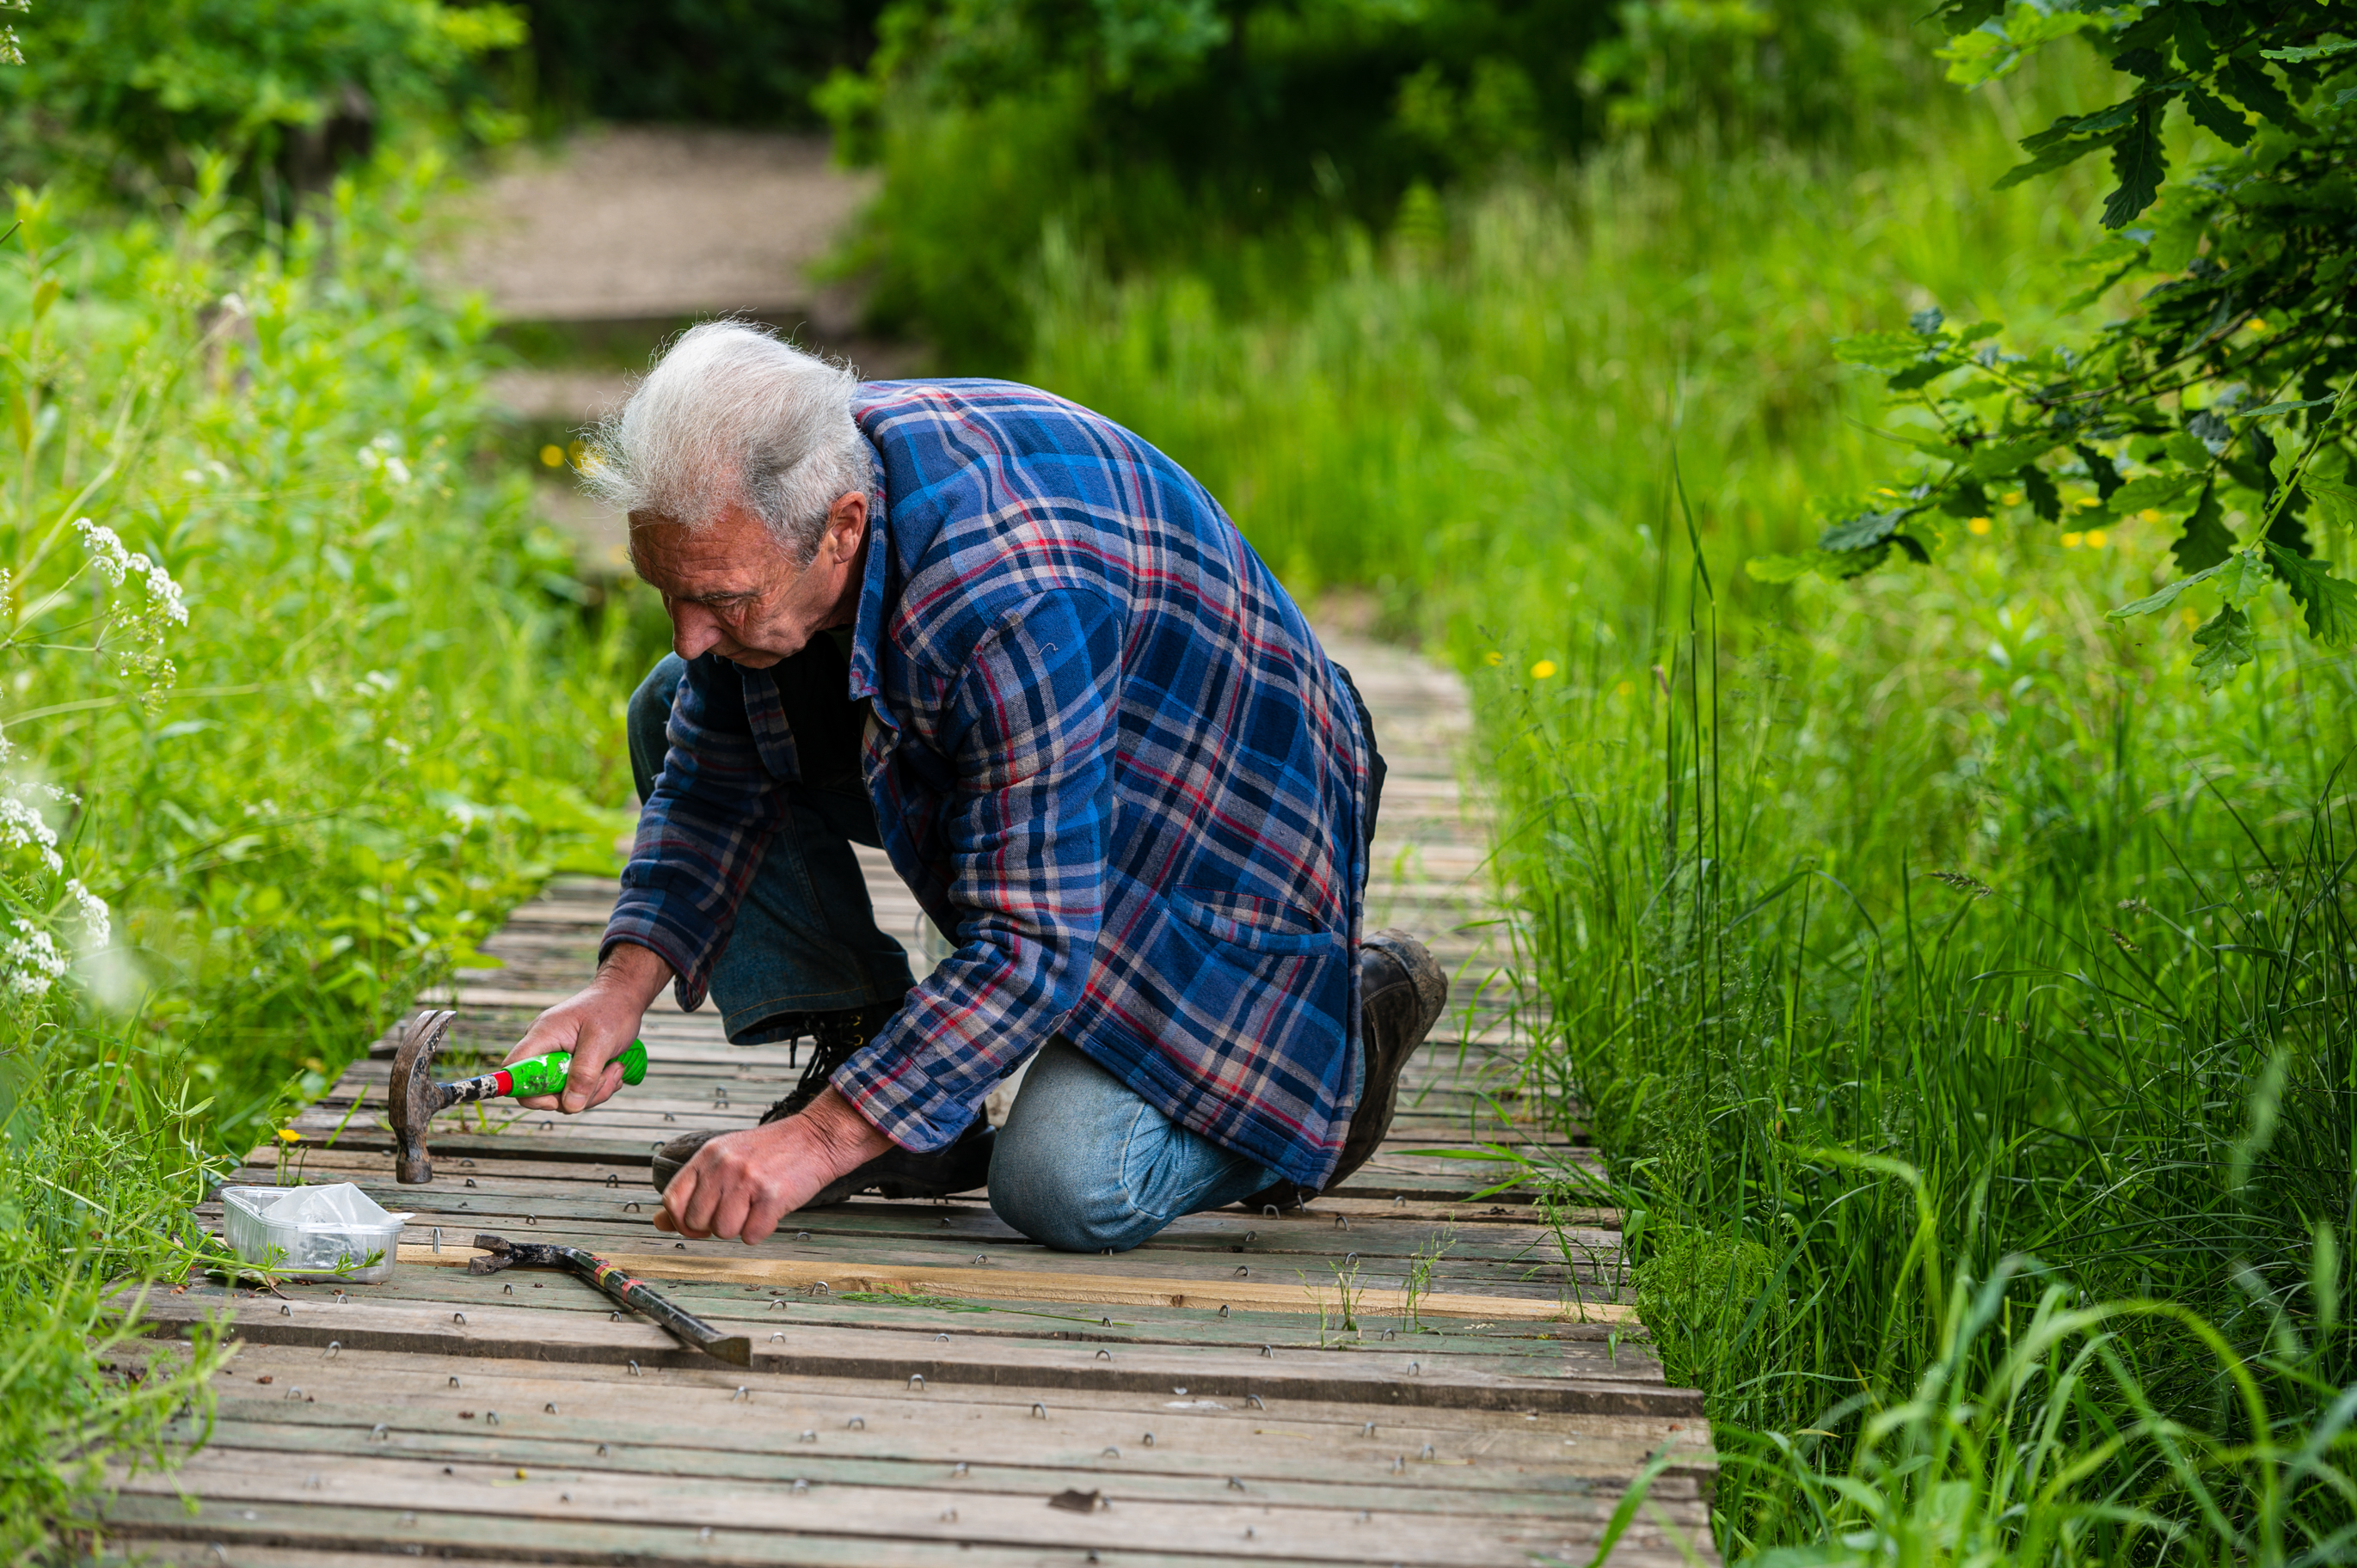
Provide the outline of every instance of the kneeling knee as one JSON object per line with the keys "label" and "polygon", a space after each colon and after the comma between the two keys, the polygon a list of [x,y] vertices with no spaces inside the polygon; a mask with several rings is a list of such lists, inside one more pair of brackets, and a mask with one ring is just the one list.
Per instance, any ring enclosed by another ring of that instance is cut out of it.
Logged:
{"label": "kneeling knee", "polygon": [[1125,1251],[1144,1242],[1162,1228],[1159,1219],[1142,1214],[1117,1191],[1117,1184],[1098,1176],[1076,1175],[1056,1162],[1026,1157],[1020,1139],[1010,1144],[1003,1133],[994,1154],[987,1187],[991,1208],[1002,1220],[1029,1239],[1053,1250],[1076,1252]]}

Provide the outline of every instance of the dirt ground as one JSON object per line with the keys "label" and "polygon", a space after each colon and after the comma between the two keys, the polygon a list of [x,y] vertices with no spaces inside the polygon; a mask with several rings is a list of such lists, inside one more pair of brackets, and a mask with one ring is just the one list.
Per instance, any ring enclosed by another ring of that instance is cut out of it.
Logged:
{"label": "dirt ground", "polygon": [[808,268],[830,249],[874,188],[871,177],[834,167],[825,137],[629,125],[588,130],[551,149],[520,149],[469,199],[471,231],[438,271],[450,284],[485,290],[500,315],[513,321],[564,322],[651,319],[743,311],[771,317],[800,312],[824,337],[848,334],[855,302],[846,292],[823,290],[809,278]]}

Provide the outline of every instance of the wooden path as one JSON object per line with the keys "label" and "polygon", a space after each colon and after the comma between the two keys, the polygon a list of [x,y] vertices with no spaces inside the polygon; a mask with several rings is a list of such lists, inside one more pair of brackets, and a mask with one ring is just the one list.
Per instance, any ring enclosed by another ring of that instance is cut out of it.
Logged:
{"label": "wooden path", "polygon": [[[1457,1007],[1419,1058],[1390,1141],[1358,1176],[1301,1211],[1199,1214],[1122,1257],[1056,1255],[1015,1236],[979,1200],[850,1203],[794,1217],[769,1243],[679,1242],[653,1230],[649,1151],[682,1130],[750,1124],[794,1077],[786,1047],[731,1047],[710,1013],[649,1015],[650,1079],[583,1118],[494,1108],[483,1125],[441,1124],[432,1186],[396,1187],[381,1112],[387,1058],[361,1059],[297,1123],[307,1179],[358,1181],[390,1209],[414,1209],[394,1279],[376,1287],[287,1286],[278,1294],[195,1283],[160,1307],[165,1331],[214,1311],[231,1315],[241,1348],[222,1377],[211,1443],[177,1476],[128,1477],[110,1510],[117,1552],[174,1563],[359,1564],[425,1554],[484,1562],[871,1564],[1591,1563],[1620,1513],[1610,1561],[1631,1567],[1716,1561],[1706,1518],[1714,1462],[1698,1395],[1666,1385],[1624,1303],[1615,1214],[1554,1208],[1522,1189],[1488,1193],[1500,1167],[1449,1155],[1533,1136],[1516,1119],[1519,1058],[1512,1023],[1483,998],[1498,960],[1484,923],[1483,830],[1458,796],[1464,695],[1452,679],[1399,650],[1332,639],[1369,699],[1393,772],[1381,817],[1373,918],[1423,933],[1458,976]],[[516,913],[490,948],[507,963],[458,987],[457,1036],[495,1061],[536,1011],[587,978],[613,885],[565,878]],[[477,1230],[595,1248],[756,1343],[749,1373],[690,1351],[567,1276],[522,1270],[479,1279],[463,1271]],[[885,925],[915,935],[916,906],[877,857],[870,875]],[[237,1179],[273,1180],[272,1150]]]}

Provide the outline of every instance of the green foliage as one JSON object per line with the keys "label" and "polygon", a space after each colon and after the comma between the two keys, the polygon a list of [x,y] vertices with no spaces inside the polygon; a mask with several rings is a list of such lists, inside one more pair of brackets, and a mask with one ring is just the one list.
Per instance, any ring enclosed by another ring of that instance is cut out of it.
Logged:
{"label": "green foliage", "polygon": [[[897,0],[878,20],[879,46],[863,70],[838,70],[817,98],[853,156],[882,165],[885,188],[846,268],[873,274],[877,323],[926,336],[954,370],[1010,371],[1019,364],[1030,333],[1029,273],[1049,231],[1117,274],[1175,264],[1232,274],[1235,287],[1295,273],[1294,250],[1317,257],[1336,219],[1388,228],[1448,186],[1506,167],[1544,166],[1597,144],[1609,121],[1655,134],[1833,138],[1865,133],[1928,74],[1904,47],[1909,12],[1872,0],[1827,6],[1749,0],[1700,6],[1672,0],[1602,7],[1560,0],[1416,0],[1378,6],[1351,0],[1132,0],[1108,5],[1067,0]],[[1225,254],[1254,237],[1264,242],[1259,263],[1232,264]]]}
{"label": "green foliage", "polygon": [[[1887,427],[1926,460],[1894,481],[1900,503],[1836,502],[1810,565],[1827,575],[1854,575],[1892,559],[1894,544],[1927,563],[1961,520],[2010,514],[2024,528],[2170,530],[2178,575],[2167,588],[2121,607],[2121,617],[2162,613],[2189,587],[2223,596],[2208,618],[2188,610],[2197,678],[2214,688],[2249,660],[2248,618],[2273,606],[2264,583],[2279,583],[2309,635],[2328,650],[2357,648],[2357,588],[2327,564],[2328,549],[2346,554],[2357,514],[2350,471],[2357,345],[2348,317],[2357,209],[2348,163],[2357,134],[2357,6],[2331,3],[2294,6],[2146,0],[2095,14],[1963,0],[1946,6],[1953,79],[1971,86],[1997,81],[2040,47],[2070,35],[2088,39],[2133,85],[2108,107],[2060,117],[2019,144],[2030,158],[2000,178],[2005,187],[2107,151],[2115,183],[2101,213],[2110,235],[2080,255],[2088,301],[2125,288],[2135,297],[2128,315],[2083,339],[2007,353],[1992,319],[1959,334],[1934,309],[1920,314],[1910,333],[1869,333],[1845,345],[1845,359],[1880,373],[1890,396]],[[2255,575],[2221,575],[2238,558]],[[2187,174],[2170,180],[2171,145]]]}
{"label": "green foliage", "polygon": [[24,65],[0,73],[0,122],[7,127],[5,173],[16,178],[43,178],[64,171],[108,182],[190,184],[201,152],[216,150],[305,183],[325,179],[338,156],[363,154],[378,117],[461,115],[468,131],[494,141],[513,134],[515,127],[481,99],[486,84],[473,62],[524,42],[523,14],[516,5],[424,0],[40,0],[20,27]]}
{"label": "green foliage", "polygon": [[1671,1382],[1686,1386],[1716,1387],[1735,1377],[1756,1354],[1756,1346],[1782,1333],[1782,1293],[1772,1256],[1760,1242],[1739,1236],[1673,1227],[1647,1233],[1643,1257],[1635,1271],[1636,1306]]}
{"label": "green foliage", "polygon": [[[2281,620],[2232,610],[2273,596],[2280,561],[2232,536],[2194,593],[2233,611],[2210,640],[2245,677],[2214,694],[2177,678],[2186,652],[2104,612],[2160,587],[2175,534],[2062,521],[2104,490],[2190,521],[2224,494],[2096,455],[2045,489],[1985,480],[1990,510],[2052,510],[2034,530],[1921,511],[1893,485],[1867,386],[1838,374],[1830,348],[1894,372],[1989,343],[1938,321],[1868,335],[1934,297],[2061,338],[2081,330],[2078,282],[2044,276],[2033,259],[2091,231],[2106,172],[2089,159],[2043,187],[1988,188],[2012,157],[1993,126],[1932,103],[1889,164],[1777,153],[1597,158],[1577,175],[1437,200],[1416,232],[1336,238],[1325,270],[1243,317],[1188,274],[1110,280],[1072,248],[1048,251],[1031,378],[1124,419],[1200,476],[1296,590],[1452,654],[1471,678],[1481,775],[1500,803],[1496,868],[1523,921],[1512,964],[1541,1039],[1529,1086],[1609,1158],[1609,1179],[1548,1170],[1564,1198],[1640,1209],[1640,1310],[1676,1373],[1704,1380],[1723,1463],[1714,1523],[1727,1559],[1786,1549],[1811,1561],[2060,1560],[2331,1558],[2350,1455],[2336,1391],[2357,1378],[2343,1310],[2357,1227],[2346,1178],[2357,919],[2345,776],[2357,703],[2346,665],[2304,660]],[[1942,550],[1943,572],[1820,579],[1808,496],[1857,493],[1857,551],[1908,534]],[[2047,60],[2003,84],[2012,113],[2084,90]],[[1772,554],[1798,564],[1783,586],[1727,567]]]}
{"label": "green foliage", "polygon": [[872,52],[877,0],[530,0],[532,50],[539,107],[544,113],[625,120],[710,122],[750,126],[810,125],[819,122],[812,95],[832,71],[857,67]]}
{"label": "green foliage", "polygon": [[208,1432],[214,1401],[209,1376],[228,1358],[221,1337],[207,1328],[178,1347],[143,1339],[138,1325],[138,1301],[208,1254],[207,1239],[190,1218],[214,1168],[203,1155],[209,1105],[188,1091],[185,1059],[142,1044],[13,1016],[0,1026],[0,1557],[11,1563],[48,1561],[63,1533],[90,1527],[85,1513],[108,1466],[169,1467],[190,1429]]}
{"label": "green foliage", "polygon": [[[522,480],[486,481],[469,468],[480,423],[475,349],[489,324],[432,307],[404,249],[404,231],[436,177],[429,165],[381,189],[341,183],[326,223],[297,223],[280,252],[253,252],[216,159],[195,205],[171,219],[108,231],[66,226],[48,199],[20,199],[19,264],[0,275],[13,442],[0,452],[0,560],[10,573],[7,731],[21,778],[68,791],[66,832],[92,887],[114,908],[120,940],[81,960],[80,985],[107,1005],[138,1007],[145,1035],[188,1045],[223,1137],[250,1139],[290,1072],[329,1072],[431,975],[468,957],[502,907],[552,865],[608,863],[614,820],[588,803],[618,790],[609,645],[584,643],[567,546],[526,521]],[[170,630],[169,666],[75,651],[113,639],[70,591],[102,552],[86,518],[186,593],[188,627]]]}
{"label": "green foliage", "polygon": [[231,164],[209,157],[185,206],[113,224],[54,194],[19,189],[0,284],[0,1546],[16,1561],[66,1526],[110,1462],[167,1462],[172,1409],[202,1394],[211,1345],[151,1370],[124,1292],[184,1272],[202,1250],[188,1216],[210,1177],[266,1134],[276,1109],[315,1094],[428,983],[479,958],[473,944],[553,868],[609,869],[627,779],[619,731],[626,616],[587,621],[567,545],[528,520],[523,480],[487,463],[479,382],[486,320],[439,306],[420,285],[407,241],[440,177],[432,161],[339,181],[317,210],[256,244],[257,217],[228,196]]}

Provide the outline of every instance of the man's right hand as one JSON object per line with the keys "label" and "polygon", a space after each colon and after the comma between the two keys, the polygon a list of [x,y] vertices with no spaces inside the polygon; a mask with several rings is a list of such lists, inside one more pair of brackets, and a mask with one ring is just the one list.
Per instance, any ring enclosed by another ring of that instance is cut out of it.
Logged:
{"label": "man's right hand", "polygon": [[646,1009],[674,975],[669,965],[650,950],[623,942],[612,950],[588,987],[542,1014],[505,1058],[507,1063],[559,1050],[572,1053],[566,1085],[561,1095],[522,1098],[516,1102],[529,1108],[576,1114],[605,1101],[623,1086],[623,1069],[615,1060],[636,1036]]}

